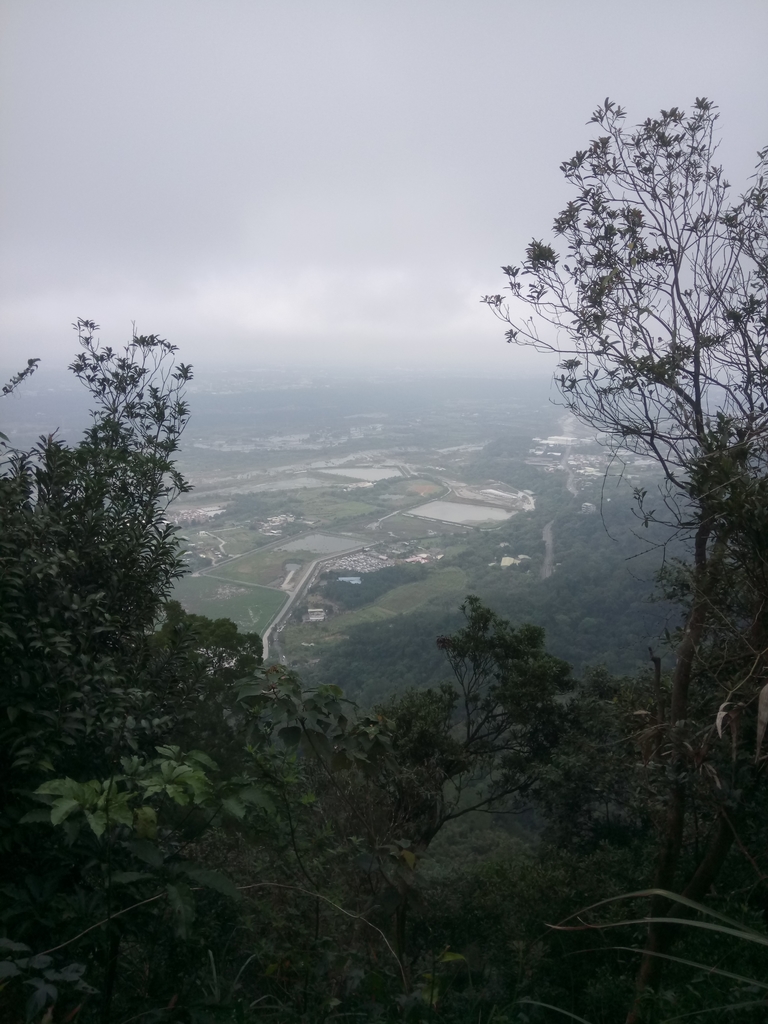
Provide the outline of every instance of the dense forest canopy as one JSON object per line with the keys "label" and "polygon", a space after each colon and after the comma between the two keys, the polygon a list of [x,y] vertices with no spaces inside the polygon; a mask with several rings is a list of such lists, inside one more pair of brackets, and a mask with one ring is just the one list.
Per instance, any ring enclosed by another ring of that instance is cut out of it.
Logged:
{"label": "dense forest canopy", "polygon": [[[351,696],[336,684],[331,662],[310,686],[279,664],[262,665],[262,640],[227,621],[188,614],[170,595],[185,566],[178,534],[165,518],[170,502],[189,487],[174,463],[189,412],[183,393],[192,372],[157,335],[133,337],[122,354],[99,346],[93,321],[77,321],[80,350],[71,368],[92,396],[92,422],[76,445],[48,436],[26,452],[3,440],[0,480],[0,931],[0,1006],[7,1021],[159,1022],[388,1020],[461,1022],[660,1021],[706,1013],[709,1019],[763,1020],[768,983],[763,965],[768,905],[764,735],[768,718],[766,509],[768,233],[764,151],[753,183],[735,203],[714,157],[715,107],[699,99],[690,114],[674,108],[630,131],[619,108],[607,101],[593,116],[600,135],[562,168],[576,196],[555,222],[556,242],[532,241],[522,265],[505,268],[511,295],[485,299],[509,326],[509,342],[558,350],[562,398],[574,415],[602,432],[612,449],[647,453],[664,472],[660,494],[635,493],[640,524],[664,526],[680,543],[659,577],[660,594],[677,610],[682,627],[670,633],[671,673],[653,650],[646,671],[624,678],[598,667],[574,674],[566,659],[550,654],[540,622],[515,625],[470,594],[459,609],[421,624],[412,674],[394,693],[375,689],[375,666]],[[352,607],[424,572],[419,566],[381,570],[371,588],[328,580],[330,599]],[[360,664],[388,656],[360,632]],[[37,364],[32,360],[3,390],[21,387]]]}

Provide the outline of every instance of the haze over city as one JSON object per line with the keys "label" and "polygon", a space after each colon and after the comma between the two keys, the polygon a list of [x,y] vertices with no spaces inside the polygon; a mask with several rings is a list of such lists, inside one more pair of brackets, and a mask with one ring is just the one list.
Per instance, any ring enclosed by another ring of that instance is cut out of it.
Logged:
{"label": "haze over city", "polygon": [[626,107],[632,124],[670,105],[690,105],[696,96],[709,96],[721,106],[722,157],[736,191],[746,183],[758,148],[768,137],[768,66],[764,58],[768,8],[763,2],[587,3],[454,2],[267,2],[12,2],[1,4],[2,123],[2,282],[0,296],[3,365],[40,355],[49,367],[65,366],[73,352],[72,320],[81,315],[101,323],[103,340],[117,346],[137,330],[158,333],[179,345],[182,357],[200,366],[474,367],[479,373],[544,373],[552,361],[505,347],[501,328],[478,298],[503,287],[500,265],[518,261],[530,236],[544,236],[569,193],[557,167],[594,133],[584,122],[607,95]]}

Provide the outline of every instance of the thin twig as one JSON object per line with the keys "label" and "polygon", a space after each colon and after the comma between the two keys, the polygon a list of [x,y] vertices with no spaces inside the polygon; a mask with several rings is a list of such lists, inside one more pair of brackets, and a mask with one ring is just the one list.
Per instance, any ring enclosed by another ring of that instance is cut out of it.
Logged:
{"label": "thin twig", "polygon": [[407,981],[402,963],[383,931],[367,919],[364,915],[351,912],[340,906],[327,897],[302,887],[273,882],[264,882],[238,887],[239,890],[267,887],[271,887],[300,892],[313,898],[324,901],[338,911],[354,920],[359,920],[371,927],[379,934],[398,965],[404,986],[407,987]]}
{"label": "thin twig", "polygon": [[[404,986],[407,987],[407,981],[402,963],[383,931],[361,914],[357,914],[343,908],[327,897],[302,887],[273,882],[262,882],[236,887],[240,891],[258,888],[271,887],[300,892],[311,897],[325,902],[341,913],[355,920],[361,921],[373,929],[379,934],[398,965]],[[46,955],[66,947],[97,928],[132,910],[167,896],[167,892],[163,891],[154,896],[128,907],[90,926],[77,935],[63,943],[35,955]],[[201,887],[193,887],[191,891],[200,891]]]}
{"label": "thin twig", "polygon": [[126,908],[116,913],[112,914],[106,918],[89,927],[71,939],[57,946],[44,951],[35,955],[40,956],[46,955],[59,950],[69,945],[93,930],[126,913],[141,906],[166,896],[167,892],[164,891],[154,896]]}
{"label": "thin twig", "polygon": [[766,875],[762,872],[754,859],[745,848],[737,831],[730,818],[723,807],[720,812],[724,817],[734,836],[734,838],[740,850],[749,861],[753,867],[760,881],[765,881]]}

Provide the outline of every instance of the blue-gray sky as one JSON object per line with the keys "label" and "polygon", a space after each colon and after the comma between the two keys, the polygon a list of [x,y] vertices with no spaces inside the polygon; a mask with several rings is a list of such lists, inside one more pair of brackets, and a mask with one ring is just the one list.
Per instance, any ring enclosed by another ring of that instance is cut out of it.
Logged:
{"label": "blue-gray sky", "polygon": [[0,361],[6,365],[35,354],[61,365],[73,354],[72,319],[79,315],[98,319],[105,340],[116,345],[137,329],[166,335],[192,362],[378,365],[473,365],[502,372],[530,367],[535,356],[515,354],[503,343],[501,327],[477,299],[502,287],[501,265],[519,259],[528,237],[544,235],[568,194],[557,166],[590,138],[589,114],[608,95],[626,107],[632,122],[705,94],[721,106],[722,156],[734,185],[745,183],[758,148],[768,144],[767,0],[318,0],[0,0],[0,274]]}

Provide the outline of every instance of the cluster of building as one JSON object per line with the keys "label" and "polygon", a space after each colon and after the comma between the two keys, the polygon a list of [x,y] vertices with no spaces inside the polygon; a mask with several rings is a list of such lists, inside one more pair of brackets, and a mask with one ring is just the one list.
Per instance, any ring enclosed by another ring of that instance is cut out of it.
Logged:
{"label": "cluster of building", "polygon": [[295,516],[288,514],[282,514],[270,517],[263,521],[258,530],[263,534],[273,536],[281,536],[283,529],[286,525],[295,521]]}
{"label": "cluster of building", "polygon": [[[362,584],[362,574],[374,572],[401,563],[422,564],[443,558],[443,553],[427,553],[421,552],[405,557],[394,558],[369,550],[341,556],[325,562],[322,569],[340,573],[335,579],[353,586]],[[307,612],[302,617],[303,623],[324,622],[327,617],[327,608],[315,606],[307,608]],[[410,545],[403,545],[407,550]]]}
{"label": "cluster of building", "polygon": [[480,489],[463,484],[453,483],[452,489],[457,498],[476,503],[487,505],[499,506],[507,510],[518,511],[532,511],[535,507],[535,500],[533,492],[512,489],[502,490],[496,487],[489,487]]}
{"label": "cluster of building", "polygon": [[570,469],[578,474],[586,476],[602,476],[606,462],[604,451],[591,455],[586,455],[581,453],[572,455],[569,460],[569,465]]}
{"label": "cluster of building", "polygon": [[193,509],[175,510],[169,513],[168,517],[168,521],[178,525],[196,525],[207,522],[223,513],[227,510],[222,506],[217,505]]}
{"label": "cluster of building", "polygon": [[371,434],[379,434],[383,432],[384,428],[384,423],[368,423],[349,427],[349,439],[358,439]]}
{"label": "cluster of building", "polygon": [[525,462],[541,467],[545,472],[568,471],[585,477],[602,475],[605,467],[605,453],[601,450],[590,454],[582,451],[576,452],[575,448],[593,444],[593,440],[565,435],[552,435],[544,439],[532,438],[537,445],[529,450],[529,457]]}
{"label": "cluster of building", "polygon": [[385,555],[369,551],[364,551],[343,556],[326,562],[324,568],[328,570],[350,572],[355,574],[373,572],[395,564],[392,560]]}
{"label": "cluster of building", "polygon": [[531,556],[524,554],[520,554],[516,556],[503,556],[500,561],[501,567],[508,567],[514,565],[518,565],[525,561],[531,560]]}
{"label": "cluster of building", "polygon": [[512,493],[492,488],[486,488],[481,491],[484,500],[492,504],[498,504],[504,507],[510,507],[516,510],[533,511],[535,508],[535,499],[532,491],[526,491],[516,490]]}

